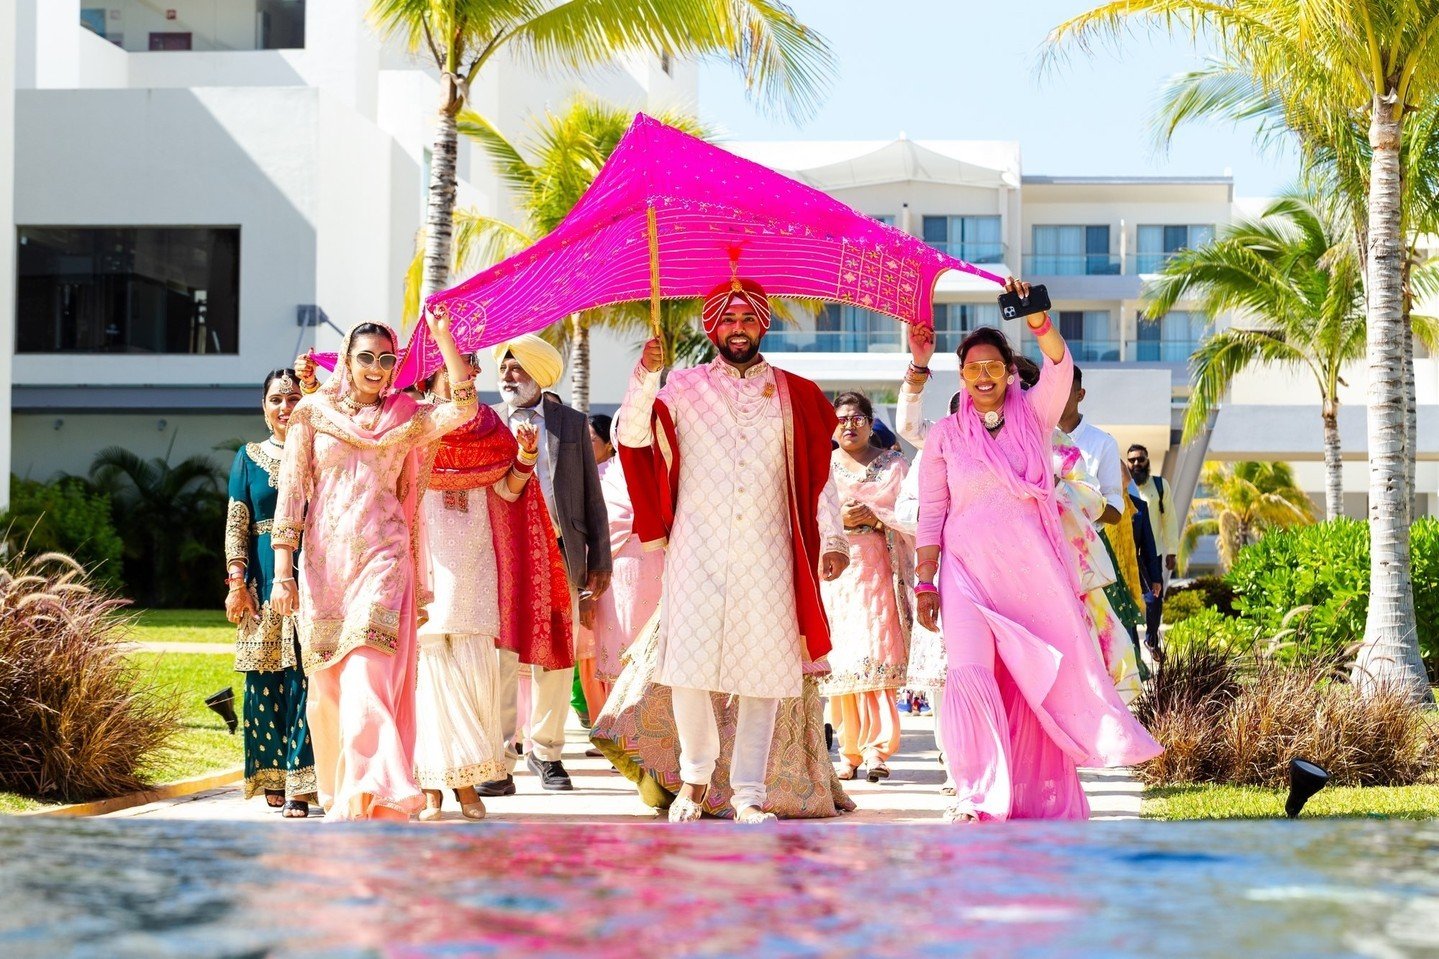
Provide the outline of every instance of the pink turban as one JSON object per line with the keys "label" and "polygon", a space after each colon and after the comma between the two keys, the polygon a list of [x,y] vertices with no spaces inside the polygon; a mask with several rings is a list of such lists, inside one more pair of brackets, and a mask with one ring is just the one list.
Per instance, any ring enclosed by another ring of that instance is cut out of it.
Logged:
{"label": "pink turban", "polygon": [[768,297],[762,286],[755,281],[737,278],[722,283],[704,298],[702,308],[703,328],[707,336],[718,345],[716,330],[722,316],[735,299],[746,304],[755,312],[762,330],[768,332],[772,311]]}

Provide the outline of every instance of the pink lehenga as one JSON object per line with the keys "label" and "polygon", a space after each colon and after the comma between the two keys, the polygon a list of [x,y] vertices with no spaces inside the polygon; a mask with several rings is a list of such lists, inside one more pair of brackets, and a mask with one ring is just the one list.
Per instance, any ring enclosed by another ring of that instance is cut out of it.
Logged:
{"label": "pink lehenga", "polygon": [[1045,362],[1040,382],[1027,394],[1012,386],[1005,396],[1004,425],[994,437],[984,429],[966,391],[957,413],[938,423],[927,440],[922,470],[918,547],[940,546],[941,617],[948,662],[939,738],[956,787],[954,813],[982,819],[1088,819],[1089,807],[1077,775],[1078,766],[1121,766],[1153,758],[1162,748],[1123,706],[1100,657],[1082,598],[1077,559],[1058,521],[1050,439],[1072,382],[1072,361],[1067,352],[1059,363]]}
{"label": "pink lehenga", "polygon": [[900,732],[896,693],[906,680],[912,619],[909,584],[912,579],[913,540],[899,529],[894,507],[909,466],[901,454],[887,450],[861,470],[853,471],[838,450],[832,455],[831,468],[840,502],[857,501],[871,507],[881,526],[846,530],[851,563],[836,580],[821,583],[821,592],[831,626],[832,649],[827,658],[831,672],[819,679],[819,694],[827,696],[842,759],[851,767],[883,763],[899,750]]}
{"label": "pink lehenga", "polygon": [[351,386],[345,362],[354,333],[345,336],[336,372],[319,392],[303,399],[292,414],[283,456],[272,542],[297,547],[303,538],[297,620],[304,667],[310,683],[307,716],[313,743],[319,799],[330,820],[365,819],[385,808],[408,816],[424,806],[414,773],[417,610],[427,601],[419,540],[420,506],[438,438],[472,419],[478,406],[474,387],[458,383],[453,402],[436,406],[391,391],[374,406],[351,413],[345,405]]}

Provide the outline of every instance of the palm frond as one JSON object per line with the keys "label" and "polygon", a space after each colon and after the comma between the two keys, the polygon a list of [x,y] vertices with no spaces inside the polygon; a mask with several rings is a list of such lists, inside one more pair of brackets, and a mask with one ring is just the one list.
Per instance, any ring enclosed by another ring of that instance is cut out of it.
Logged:
{"label": "palm frond", "polygon": [[779,111],[797,119],[813,115],[835,73],[835,60],[825,40],[798,20],[789,6],[774,0],[564,0],[519,24],[506,37],[506,43],[529,55],[537,64],[578,69],[611,63],[617,55],[637,51],[730,62],[742,73],[747,90],[761,109]]}

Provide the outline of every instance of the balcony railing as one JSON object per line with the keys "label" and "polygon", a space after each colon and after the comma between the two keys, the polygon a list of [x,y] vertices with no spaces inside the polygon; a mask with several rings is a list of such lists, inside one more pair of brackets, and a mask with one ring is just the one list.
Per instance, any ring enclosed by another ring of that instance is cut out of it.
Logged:
{"label": "balcony railing", "polygon": [[931,241],[928,245],[958,259],[974,264],[1001,264],[1006,262],[1007,244],[995,242],[949,242]]}
{"label": "balcony railing", "polygon": [[763,352],[776,353],[895,353],[906,349],[897,320],[893,331],[821,331],[798,329],[774,329],[764,336],[762,346]]}
{"label": "balcony railing", "polygon": [[1131,339],[1126,342],[1127,360],[1138,362],[1187,363],[1202,341],[1198,340],[1139,340]]}
{"label": "balcony railing", "polygon": [[[1116,362],[1120,360],[1120,341],[1105,339],[1075,339],[1066,342],[1076,363]],[[1025,355],[1037,362],[1041,362],[1042,354],[1037,342],[1032,339],[1026,339],[1022,350]]]}
{"label": "balcony railing", "polygon": [[1084,275],[1120,275],[1123,271],[1122,258],[1116,254],[1026,254],[1024,258],[1025,275],[1079,276]]}

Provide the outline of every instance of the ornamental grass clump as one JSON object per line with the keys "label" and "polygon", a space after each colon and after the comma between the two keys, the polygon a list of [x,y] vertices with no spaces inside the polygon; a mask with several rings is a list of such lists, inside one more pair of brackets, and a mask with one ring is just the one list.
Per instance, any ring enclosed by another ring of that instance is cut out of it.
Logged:
{"label": "ornamental grass clump", "polygon": [[1286,785],[1289,760],[1302,757],[1327,769],[1335,786],[1404,786],[1439,781],[1439,726],[1432,714],[1408,701],[1401,693],[1382,690],[1362,696],[1347,680],[1349,666],[1341,657],[1290,663],[1257,651],[1240,657],[1214,649],[1194,648],[1172,656],[1157,671],[1152,684],[1137,702],[1138,713],[1167,751],[1138,769],[1142,779],[1152,784],[1212,783],[1276,787]]}
{"label": "ornamental grass clump", "polygon": [[178,729],[178,706],[140,682],[118,643],[127,623],[113,614],[126,603],[91,587],[85,570],[70,557],[54,553],[9,559],[0,569],[0,789],[59,801],[82,801],[137,790],[145,785],[138,772],[144,759],[162,747]]}

